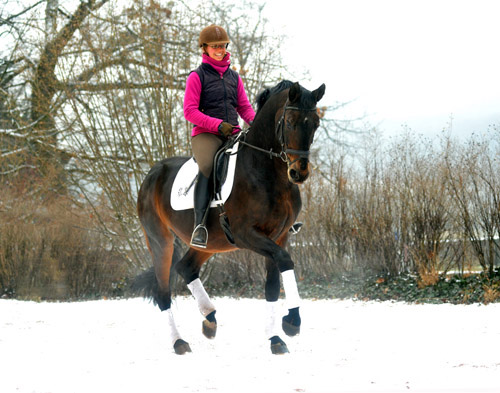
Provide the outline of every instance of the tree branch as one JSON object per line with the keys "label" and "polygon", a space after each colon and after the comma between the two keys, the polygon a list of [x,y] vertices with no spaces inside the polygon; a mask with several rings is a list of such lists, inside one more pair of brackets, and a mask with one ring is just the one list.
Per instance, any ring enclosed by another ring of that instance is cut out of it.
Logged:
{"label": "tree branch", "polygon": [[136,89],[159,88],[163,88],[167,87],[170,89],[174,88],[180,90],[184,89],[183,82],[178,81],[176,86],[169,85],[167,86],[162,82],[135,83],[127,82],[101,83],[94,84],[88,83],[69,83],[65,85],[68,88],[73,91],[83,91],[94,92],[114,90],[121,89]]}
{"label": "tree branch", "polygon": [[10,16],[4,19],[5,18],[0,17],[0,26],[4,25],[5,24],[10,24],[12,20],[13,20],[24,14],[28,12],[42,3],[46,1],[44,0],[39,0],[39,1],[25,9],[16,14]]}

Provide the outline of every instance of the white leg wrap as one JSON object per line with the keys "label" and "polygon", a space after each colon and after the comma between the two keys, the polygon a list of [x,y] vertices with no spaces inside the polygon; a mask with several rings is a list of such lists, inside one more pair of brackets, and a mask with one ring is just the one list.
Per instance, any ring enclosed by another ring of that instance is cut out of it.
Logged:
{"label": "white leg wrap", "polygon": [[193,281],[187,285],[193,295],[197,301],[200,312],[205,317],[213,311],[215,310],[215,306],[210,300],[207,293],[204,288],[202,283],[199,278]]}
{"label": "white leg wrap", "polygon": [[174,320],[172,310],[168,309],[163,312],[164,315],[165,313],[167,317],[167,321],[169,329],[170,337],[172,345],[173,346],[178,339],[182,339],[178,331]]}
{"label": "white leg wrap", "polygon": [[278,322],[279,321],[278,314],[279,309],[277,300],[274,302],[266,301],[266,320],[265,333],[267,338],[269,339],[275,336],[279,336],[281,331]]}
{"label": "white leg wrap", "polygon": [[281,273],[283,282],[283,285],[286,297],[286,301],[288,309],[294,308],[300,306],[300,297],[298,291],[297,283],[295,277],[294,270],[292,269]]}

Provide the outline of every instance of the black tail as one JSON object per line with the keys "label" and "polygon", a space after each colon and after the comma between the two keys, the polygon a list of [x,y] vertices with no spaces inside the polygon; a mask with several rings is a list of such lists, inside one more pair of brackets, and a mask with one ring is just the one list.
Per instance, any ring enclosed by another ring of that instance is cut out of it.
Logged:
{"label": "black tail", "polygon": [[156,277],[153,267],[141,273],[134,278],[131,284],[130,289],[131,294],[135,296],[140,296],[151,299],[152,299],[156,305],[158,301],[156,301],[159,291],[158,283]]}
{"label": "black tail", "polygon": [[[153,266],[149,269],[144,271],[136,276],[131,283],[130,290],[131,295],[136,296],[141,296],[148,299],[151,299],[155,305],[158,305],[160,298],[159,287]],[[174,248],[170,273],[170,288],[175,287],[176,276],[177,274],[174,266],[182,258],[182,242],[175,236],[174,244]]]}

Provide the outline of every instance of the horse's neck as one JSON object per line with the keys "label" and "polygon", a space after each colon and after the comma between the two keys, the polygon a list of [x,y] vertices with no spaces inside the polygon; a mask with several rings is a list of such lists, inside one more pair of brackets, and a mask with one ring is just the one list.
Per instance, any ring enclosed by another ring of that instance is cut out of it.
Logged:
{"label": "horse's neck", "polygon": [[286,164],[280,157],[272,156],[270,152],[277,154],[281,153],[282,148],[279,142],[276,138],[274,126],[274,122],[264,123],[266,122],[255,122],[245,138],[246,142],[253,146],[262,150],[246,147],[242,151],[247,167],[254,169],[271,177],[278,181],[281,179],[287,181],[287,168]]}
{"label": "horse's neck", "polygon": [[262,109],[262,112],[257,114],[253,124],[245,139],[251,145],[260,149],[246,148],[244,153],[247,158],[246,162],[260,172],[266,172],[266,176],[271,176],[278,181],[281,179],[288,182],[287,169],[287,165],[280,157],[272,156],[270,152],[278,156],[282,151],[282,147],[280,142],[277,137],[276,128],[276,118],[277,112],[276,108],[281,109],[284,103],[284,98],[280,96],[270,98]]}
{"label": "horse's neck", "polygon": [[267,151],[271,150],[276,153],[280,153],[281,149],[279,142],[276,140],[274,127],[269,127],[264,124],[260,123],[252,126],[248,133],[246,137],[246,141],[254,146]]}
{"label": "horse's neck", "polygon": [[246,138],[247,141],[253,145],[258,147],[267,151],[271,150],[276,153],[281,153],[281,145],[277,138],[276,133],[275,112],[273,111],[266,112],[264,107],[264,112],[257,116]]}

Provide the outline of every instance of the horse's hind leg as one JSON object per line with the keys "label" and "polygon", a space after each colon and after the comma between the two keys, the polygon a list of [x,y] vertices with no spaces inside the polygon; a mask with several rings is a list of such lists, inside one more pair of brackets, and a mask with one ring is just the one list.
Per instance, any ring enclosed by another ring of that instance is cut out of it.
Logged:
{"label": "horse's hind leg", "polygon": [[184,354],[191,351],[189,344],[181,338],[177,328],[171,308],[170,272],[172,265],[172,258],[174,251],[174,235],[167,229],[157,226],[155,231],[154,226],[150,226],[145,230],[148,247],[152,256],[157,287],[153,294],[154,298],[160,309],[166,317],[169,328],[171,342],[176,354]]}
{"label": "horse's hind leg", "polygon": [[190,248],[185,255],[176,265],[175,267],[177,271],[183,278],[192,294],[196,299],[200,312],[204,317],[202,325],[202,331],[205,336],[210,339],[215,337],[217,328],[217,322],[215,316],[216,310],[214,305],[211,301],[199,277],[201,266],[214,254]]}

